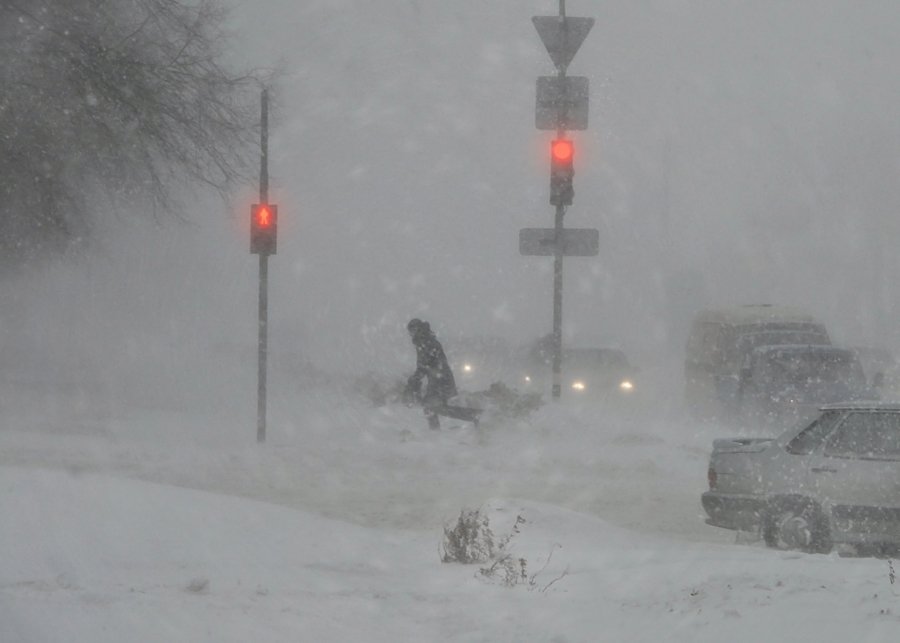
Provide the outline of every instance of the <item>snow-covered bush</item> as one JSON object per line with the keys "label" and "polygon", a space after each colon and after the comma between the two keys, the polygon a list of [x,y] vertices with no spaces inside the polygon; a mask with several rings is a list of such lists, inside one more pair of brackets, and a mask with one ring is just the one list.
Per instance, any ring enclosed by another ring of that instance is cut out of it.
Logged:
{"label": "snow-covered bush", "polygon": [[509,533],[498,539],[491,528],[488,516],[478,510],[469,510],[463,509],[454,527],[445,526],[441,552],[442,562],[479,563],[485,565],[478,569],[476,577],[489,583],[499,584],[509,587],[524,585],[529,591],[536,590],[544,592],[568,574],[568,568],[550,581],[538,581],[538,577],[547,569],[555,549],[561,547],[558,543],[554,544],[540,569],[530,574],[528,562],[525,557],[514,555],[511,545],[513,538],[520,533],[520,526],[527,522],[521,515],[517,515],[514,523]]}
{"label": "snow-covered bush", "polygon": [[478,563],[483,563],[495,557],[495,550],[494,535],[490,527],[488,517],[477,510],[469,510],[463,509],[456,523],[452,528],[445,525],[443,541],[441,549],[441,562]]}
{"label": "snow-covered bush", "polygon": [[517,558],[508,553],[495,558],[490,566],[480,568],[478,573],[481,578],[488,581],[495,581],[509,587],[519,584],[527,584],[529,581],[527,574],[527,563],[526,559],[521,557]]}

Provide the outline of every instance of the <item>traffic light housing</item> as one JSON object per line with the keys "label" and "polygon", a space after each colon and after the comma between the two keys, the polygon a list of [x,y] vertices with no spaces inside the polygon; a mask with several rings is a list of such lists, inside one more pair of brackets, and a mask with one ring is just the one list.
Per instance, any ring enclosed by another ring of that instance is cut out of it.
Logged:
{"label": "traffic light housing", "polygon": [[260,254],[271,255],[276,254],[277,228],[277,205],[267,204],[252,204],[251,209],[251,237],[250,250],[251,254]]}
{"label": "traffic light housing", "polygon": [[573,180],[574,172],[574,142],[567,139],[556,139],[550,142],[551,159],[550,205],[565,206],[572,204],[574,196]]}

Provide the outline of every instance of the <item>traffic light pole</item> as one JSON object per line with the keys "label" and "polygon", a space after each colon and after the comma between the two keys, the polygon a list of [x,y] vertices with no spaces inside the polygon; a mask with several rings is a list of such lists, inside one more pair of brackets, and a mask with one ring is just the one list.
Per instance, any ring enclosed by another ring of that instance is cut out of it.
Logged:
{"label": "traffic light pole", "polygon": [[[594,18],[566,17],[566,0],[559,0],[559,16],[533,16],[532,21],[557,70],[557,76],[541,76],[537,78],[535,124],[538,130],[556,130],[556,137],[550,144],[550,204],[555,206],[555,226],[548,229],[521,229],[520,234],[520,255],[554,256],[553,328],[552,337],[552,398],[557,402],[561,397],[563,282],[563,256],[595,256],[598,252],[598,231],[593,229],[564,229],[564,217],[568,206],[573,203],[574,193],[573,184],[575,148],[572,140],[566,138],[566,130],[583,130],[588,128],[588,77],[566,77],[567,67],[594,24]],[[553,252],[545,251],[552,240]]]}
{"label": "traffic light pole", "polygon": [[555,228],[554,274],[553,324],[552,399],[559,400],[561,396],[562,330],[562,301],[563,279],[563,219],[565,212],[565,206],[556,205]]}
{"label": "traffic light pole", "polygon": [[[553,336],[552,387],[551,394],[553,399],[558,401],[561,397],[562,332],[562,318],[563,306],[562,301],[563,279],[563,233],[565,205],[556,204],[555,223],[553,319]],[[562,109],[557,109],[557,138],[562,139],[565,134],[563,115]],[[565,0],[559,0],[559,20],[565,27]],[[565,82],[566,72],[566,66],[562,65],[558,67],[558,76],[561,84]]]}
{"label": "traffic light pole", "polygon": [[[265,252],[259,252],[259,293],[258,316],[258,401],[257,424],[257,441],[261,443],[265,442],[266,436],[267,384],[267,328],[268,306],[268,262],[269,254]],[[261,98],[261,156],[260,179],[260,204],[268,204],[268,91],[263,88]]]}
{"label": "traffic light pole", "polygon": [[268,299],[267,294],[268,286],[268,254],[259,254],[259,326],[258,349],[258,402],[257,425],[257,442],[265,442],[266,436],[267,381],[267,315]]}

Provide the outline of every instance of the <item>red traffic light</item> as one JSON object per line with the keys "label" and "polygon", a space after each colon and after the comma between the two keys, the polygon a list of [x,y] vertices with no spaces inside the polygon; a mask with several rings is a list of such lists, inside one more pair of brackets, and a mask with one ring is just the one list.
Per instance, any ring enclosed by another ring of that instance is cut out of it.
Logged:
{"label": "red traffic light", "polygon": [[266,205],[261,205],[256,213],[256,222],[258,226],[264,228],[268,228],[272,223],[272,218],[270,208]]}
{"label": "red traffic light", "polygon": [[572,140],[562,139],[551,140],[551,163],[550,204],[558,206],[571,205],[574,197],[573,181],[574,171],[574,144]]}
{"label": "red traffic light", "polygon": [[572,160],[574,153],[574,146],[572,140],[558,139],[551,142],[551,154],[554,161],[561,162],[566,162]]}
{"label": "red traffic light", "polygon": [[271,204],[252,204],[251,209],[250,231],[251,235],[250,253],[272,255],[276,253],[277,241],[277,228],[278,206]]}

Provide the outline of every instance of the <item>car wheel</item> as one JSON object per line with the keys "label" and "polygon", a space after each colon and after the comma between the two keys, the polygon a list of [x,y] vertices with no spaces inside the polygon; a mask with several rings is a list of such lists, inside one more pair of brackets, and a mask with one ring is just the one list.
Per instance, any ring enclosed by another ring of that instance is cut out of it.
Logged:
{"label": "car wheel", "polygon": [[767,546],[779,549],[794,549],[810,553],[827,553],[833,549],[827,519],[820,507],[811,501],[795,500],[787,501],[777,501],[771,504],[764,514],[762,522],[762,536]]}

